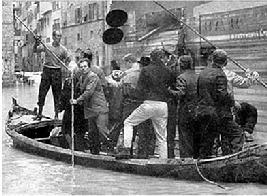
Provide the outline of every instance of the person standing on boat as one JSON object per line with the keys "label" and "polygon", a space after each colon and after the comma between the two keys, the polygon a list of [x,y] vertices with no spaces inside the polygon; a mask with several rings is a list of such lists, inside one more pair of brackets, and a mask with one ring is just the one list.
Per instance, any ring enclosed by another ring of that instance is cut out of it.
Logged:
{"label": "person standing on boat", "polygon": [[227,78],[222,68],[227,65],[227,53],[223,50],[216,49],[213,53],[211,61],[211,65],[207,67],[200,73],[198,81],[198,95],[200,99],[197,108],[197,117],[199,121],[201,136],[202,134],[199,152],[200,154],[200,158],[204,158],[208,157],[212,155],[212,148],[214,143],[214,139],[221,133],[222,151],[223,155],[231,154],[242,150],[244,139],[243,131],[240,129],[238,124],[233,120],[233,116],[231,110],[235,102],[232,95],[227,91]]}
{"label": "person standing on boat", "polygon": [[[41,42],[40,37],[37,37],[36,40],[34,47],[34,51],[38,53],[45,52],[45,62],[43,66],[43,70],[41,78],[41,82],[39,88],[38,102],[39,110],[36,119],[39,120],[43,117],[42,116],[43,107],[45,103],[45,98],[51,86],[54,99],[54,103],[55,119],[59,118],[58,117],[58,108],[60,96],[62,85],[62,66],[54,56],[47,50],[45,48],[43,45],[40,45]],[[48,48],[61,60],[65,63],[69,63],[71,59],[70,53],[69,53],[65,47],[60,44],[62,34],[58,31],[53,31],[52,36],[53,41],[52,44],[47,44],[47,48]]]}
{"label": "person standing on boat", "polygon": [[[232,95],[234,100],[234,89],[233,87],[245,89],[246,88],[248,88],[257,83],[257,78],[258,80],[259,76],[258,72],[254,71],[253,72],[248,69],[247,69],[245,73],[245,77],[243,77],[239,75],[233,71],[230,70],[225,66],[222,68],[227,78],[227,91]],[[238,111],[242,111],[242,115],[242,119],[248,119],[247,120],[249,121],[245,123],[244,120],[242,120],[242,126],[243,128],[246,123],[248,123],[250,128],[248,129],[244,129],[246,137],[250,140],[253,140],[251,129],[253,127],[254,127],[256,122],[257,122],[257,111],[255,113],[255,110],[257,110],[254,106],[250,105],[250,107],[244,107],[247,104],[243,104],[243,105],[243,109],[241,105],[242,104],[237,101],[235,101],[235,106],[232,108],[235,118],[239,118],[236,116],[240,114],[241,113],[235,113]],[[235,121],[239,124],[240,121]],[[245,114],[249,114],[246,117]],[[247,130],[251,130],[248,133]],[[211,53],[210,58],[212,55]],[[247,111],[245,112],[243,112],[243,111]]]}
{"label": "person standing on boat", "polygon": [[180,100],[179,105],[180,105],[178,113],[179,148],[180,156],[181,158],[194,157],[194,158],[198,157],[197,124],[195,117],[195,113],[194,113],[196,105],[198,100],[197,89],[197,81],[198,77],[193,69],[193,61],[190,55],[183,55],[178,60],[178,64],[182,73],[177,77],[176,82],[175,90],[169,89],[172,94],[178,99]]}
{"label": "person standing on boat", "polygon": [[169,69],[165,65],[167,58],[164,51],[159,49],[155,49],[150,53],[151,63],[142,69],[139,77],[137,85],[137,89],[140,93],[144,101],[138,108],[133,111],[130,115],[124,122],[124,144],[123,148],[121,148],[116,156],[118,159],[131,157],[130,152],[131,145],[133,134],[133,127],[138,125],[146,120],[151,119],[153,124],[156,135],[156,139],[159,149],[159,157],[163,159],[168,157],[167,148],[167,127],[168,111],[167,102],[170,95],[168,88],[172,82],[172,75]]}
{"label": "person standing on boat", "polygon": [[[240,88],[248,88],[256,83],[257,83],[257,79],[259,78],[259,74],[255,71],[253,72],[248,69],[247,68],[246,73],[245,72],[246,77],[243,77],[230,70],[228,70],[224,65],[223,70],[226,75],[228,82],[227,89],[230,94],[234,97],[234,92],[233,87]],[[247,140],[253,140],[253,136],[252,135],[253,129],[257,121],[257,115],[255,115],[255,109],[257,110],[254,106],[250,105],[252,107],[245,107],[248,105],[239,103],[238,101],[235,101],[235,105],[233,109],[233,113],[236,119],[237,117],[238,119],[238,111],[247,111],[246,113],[242,112],[243,114],[247,114],[247,116],[243,116],[242,118],[247,120],[247,122],[242,122],[242,127],[245,133],[246,139]],[[236,121],[239,125],[239,121],[236,120]],[[248,123],[248,126],[243,126]],[[251,127],[249,129],[245,128],[247,127]],[[242,104],[243,106],[243,108],[242,109]],[[252,116],[250,115],[253,114]],[[249,132],[247,131],[250,130]]]}
{"label": "person standing on boat", "polygon": [[[63,117],[62,120],[62,131],[65,137],[70,149],[71,149],[71,116],[72,114],[71,109],[71,105],[69,100],[71,99],[71,77],[70,77],[65,80],[61,93],[59,105],[59,112],[64,111]],[[84,151],[86,150],[86,141],[84,137],[85,133],[87,130],[87,121],[84,117],[84,110],[83,105],[78,104],[74,106],[74,142],[75,140],[74,146],[75,150]],[[78,68],[74,70],[73,83],[74,81],[74,98],[78,98],[81,94],[79,84],[79,80],[80,72],[78,72]]]}
{"label": "person standing on boat", "polygon": [[84,106],[84,115],[85,119],[88,119],[88,123],[89,131],[88,135],[91,145],[90,149],[92,154],[99,154],[100,150],[100,137],[102,137],[104,141],[108,141],[108,134],[109,130],[107,128],[106,115],[108,112],[108,107],[101,82],[99,78],[91,69],[91,62],[86,58],[81,59],[79,63],[82,73],[79,80],[80,86],[81,95],[76,99],[71,100],[71,104],[79,104]]}
{"label": "person standing on boat", "polygon": [[[91,66],[91,71],[95,73],[96,73],[99,78],[101,82],[101,84],[103,88],[104,91],[107,86],[107,80],[106,80],[104,71],[99,67],[93,64]],[[87,48],[87,49],[81,52],[81,58],[87,58],[92,64],[93,60],[93,54],[91,50],[92,49]]]}

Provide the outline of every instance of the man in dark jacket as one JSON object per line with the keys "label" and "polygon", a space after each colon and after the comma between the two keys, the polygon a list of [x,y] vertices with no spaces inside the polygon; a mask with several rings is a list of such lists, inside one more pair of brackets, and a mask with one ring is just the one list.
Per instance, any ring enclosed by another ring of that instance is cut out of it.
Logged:
{"label": "man in dark jacket", "polygon": [[194,112],[196,106],[197,100],[197,76],[192,68],[193,61],[190,56],[184,55],[186,56],[182,56],[178,59],[178,63],[180,67],[182,74],[177,77],[176,82],[175,90],[170,90],[171,93],[175,95],[176,98],[180,100],[178,116],[179,138],[179,145],[180,157],[183,158],[190,157],[194,157],[198,156],[197,153],[197,143],[196,138],[197,140],[196,130],[197,130]]}
{"label": "man in dark jacket", "polygon": [[200,100],[197,111],[201,134],[202,134],[201,140],[201,144],[199,152],[200,154],[200,158],[204,158],[210,156],[212,151],[212,147],[214,143],[214,138],[221,134],[222,150],[223,155],[234,153],[238,151],[242,150],[244,139],[243,133],[236,122],[233,121],[233,115],[232,117],[231,107],[234,106],[234,100],[232,96],[227,91],[227,79],[225,74],[222,69],[227,63],[227,54],[225,51],[216,49],[213,53],[211,66],[207,67],[200,73],[198,81],[198,93]]}
{"label": "man in dark jacket", "polygon": [[[70,105],[71,93],[72,89],[71,88],[71,78],[67,78],[64,83],[63,88],[61,92],[61,95],[59,105],[59,112],[64,111],[62,122],[62,131],[68,143],[70,150],[71,148],[71,117],[72,113],[71,112],[71,103]],[[84,138],[85,133],[87,129],[87,119],[86,121],[84,117],[83,106],[81,105],[75,105],[74,108],[74,130],[75,136],[74,138],[75,144],[74,146],[75,150],[84,151],[86,148],[86,141]],[[79,73],[75,73],[73,80],[74,84],[74,98],[78,98],[80,94],[80,90],[78,81],[79,77]]]}
{"label": "man in dark jacket", "polygon": [[147,119],[151,119],[153,124],[156,135],[156,140],[158,145],[160,158],[167,158],[167,123],[168,113],[167,102],[170,95],[168,88],[172,82],[172,75],[169,69],[164,65],[167,59],[165,52],[159,49],[153,50],[150,55],[151,61],[150,65],[144,67],[141,71],[137,85],[137,89],[142,97],[144,101],[138,108],[134,110],[131,114],[124,122],[124,148],[122,148],[116,158],[130,158],[130,151],[133,134],[133,126],[136,126]]}
{"label": "man in dark jacket", "polygon": [[78,98],[71,101],[72,104],[76,104],[83,105],[84,109],[84,113],[85,119],[88,119],[89,125],[89,131],[88,135],[92,145],[91,148],[91,152],[94,154],[99,154],[100,150],[100,137],[101,135],[104,141],[108,139],[109,129],[108,131],[107,124],[106,113],[108,112],[108,108],[107,103],[105,98],[101,81],[97,75],[91,69],[91,62],[87,59],[81,59],[79,63],[82,73],[79,79],[81,95]]}

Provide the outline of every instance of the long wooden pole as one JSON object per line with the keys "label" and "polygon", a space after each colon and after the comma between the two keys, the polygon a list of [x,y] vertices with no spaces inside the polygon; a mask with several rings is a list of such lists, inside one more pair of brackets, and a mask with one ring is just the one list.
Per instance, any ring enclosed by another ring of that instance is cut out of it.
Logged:
{"label": "long wooden pole", "polygon": [[[209,44],[215,48],[217,49],[219,48],[215,46],[215,45],[202,35],[196,30],[187,24],[182,20],[179,19],[174,13],[167,9],[162,5],[156,1],[152,1],[159,6],[171,15],[171,16],[184,25],[192,31],[197,35],[204,40]],[[247,68],[246,68],[230,57],[228,56],[226,57],[241,69],[244,71],[247,71]],[[267,84],[263,81],[258,78],[257,81],[258,82],[263,86],[266,88],[267,88]]]}
{"label": "long wooden pole", "polygon": [[[72,159],[71,158],[72,162],[72,166],[74,167],[74,142],[75,144],[74,137],[74,106],[75,105],[71,104],[71,136],[72,140],[71,140],[72,142],[71,143]],[[75,99],[74,98],[74,75],[72,70],[71,75],[71,100]]]}

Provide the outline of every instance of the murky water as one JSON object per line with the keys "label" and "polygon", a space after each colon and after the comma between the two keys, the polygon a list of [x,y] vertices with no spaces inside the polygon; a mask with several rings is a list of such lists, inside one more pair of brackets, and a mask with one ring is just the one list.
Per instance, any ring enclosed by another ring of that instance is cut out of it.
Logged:
{"label": "murky water", "polygon": [[[73,168],[68,164],[37,156],[28,154],[12,148],[12,141],[4,131],[4,121],[9,108],[11,105],[11,97],[17,98],[19,104],[25,107],[32,108],[36,107],[38,92],[38,83],[31,86],[18,84],[16,87],[2,89],[2,167],[2,191],[3,195],[15,194],[40,195],[67,195],[76,194],[80,195],[103,194],[184,194],[246,194],[267,194],[267,186],[259,184],[237,184],[221,183],[227,188],[225,190],[213,185],[202,182],[180,181],[172,179],[160,178],[128,174],[99,169],[76,166]],[[53,116],[53,101],[51,89],[48,94],[44,111],[45,115]]]}

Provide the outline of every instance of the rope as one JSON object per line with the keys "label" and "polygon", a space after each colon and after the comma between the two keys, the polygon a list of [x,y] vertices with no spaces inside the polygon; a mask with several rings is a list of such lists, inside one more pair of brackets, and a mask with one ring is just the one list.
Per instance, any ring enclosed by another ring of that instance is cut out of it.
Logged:
{"label": "rope", "polygon": [[199,159],[197,160],[195,166],[196,164],[196,168],[198,173],[204,181],[205,181],[213,185],[215,185],[223,189],[227,189],[225,187],[213,181],[209,180],[205,177],[203,175],[200,170],[198,166],[198,163]]}

